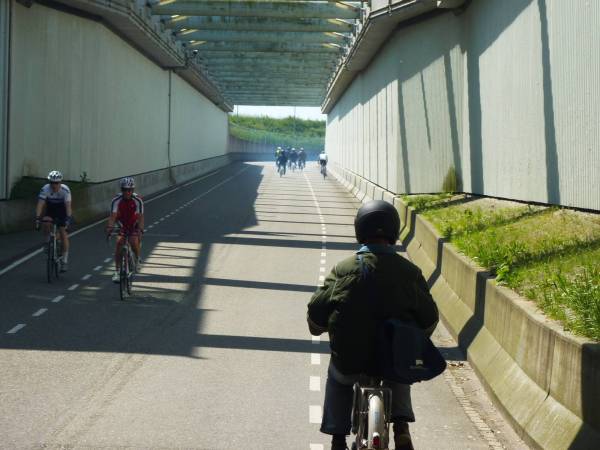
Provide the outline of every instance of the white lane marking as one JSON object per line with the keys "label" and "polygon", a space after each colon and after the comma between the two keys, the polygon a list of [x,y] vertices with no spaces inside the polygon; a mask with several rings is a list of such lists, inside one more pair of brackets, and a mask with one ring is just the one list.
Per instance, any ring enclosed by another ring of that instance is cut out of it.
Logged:
{"label": "white lane marking", "polygon": [[95,267],[94,267],[93,271],[98,271],[103,268],[102,267],[101,265],[100,265]]}
{"label": "white lane marking", "polygon": [[326,267],[320,267],[320,272],[323,273],[324,273],[326,269],[324,268]]}
{"label": "white lane marking", "polygon": [[326,250],[327,246],[326,248],[326,243],[323,243],[322,248],[322,250]]}
{"label": "white lane marking", "polygon": [[320,424],[322,419],[322,409],[320,405],[310,405],[309,408],[309,420],[311,424]]}
{"label": "white lane marking", "polygon": [[91,278],[92,275],[91,274],[87,274],[83,276],[81,280],[84,281],[85,281]]}
{"label": "white lane marking", "polygon": [[318,392],[320,391],[321,379],[319,376],[310,376],[309,383],[309,390],[314,392]]}
{"label": "white lane marking", "polygon": [[320,264],[324,264],[322,265],[326,264],[326,260],[325,259],[321,259],[320,262]]}
{"label": "white lane marking", "polygon": [[113,259],[111,258],[106,258],[104,261],[104,263],[107,263],[111,261]]}
{"label": "white lane marking", "polygon": [[321,361],[321,355],[316,353],[311,353],[311,365],[320,365]]}
{"label": "white lane marking", "polygon": [[43,247],[38,249],[26,256],[14,262],[5,268],[1,270],[0,271],[0,276],[16,267],[32,258],[43,251]]}
{"label": "white lane marking", "polygon": [[321,257],[324,257],[322,258],[326,257],[326,252],[321,252]]}
{"label": "white lane marking", "polygon": [[46,308],[42,308],[40,309],[31,316],[33,317],[38,317],[45,313],[45,312],[49,310]]}
{"label": "white lane marking", "polygon": [[18,324],[6,333],[7,334],[14,334],[18,332],[18,331],[22,329],[27,325],[25,324]]}
{"label": "white lane marking", "polygon": [[147,227],[147,229],[151,229],[155,226],[153,225],[151,225]]}
{"label": "white lane marking", "polygon": [[69,291],[73,291],[79,287],[79,284],[74,284],[68,288]]}
{"label": "white lane marking", "polygon": [[52,300],[53,303],[57,303],[61,301],[64,297],[64,295],[60,295],[56,297]]}
{"label": "white lane marking", "polygon": [[320,336],[313,336],[315,335],[311,336],[312,342],[314,344],[319,344],[320,342]]}
{"label": "white lane marking", "polygon": [[321,444],[310,443],[310,449],[308,450],[324,450],[324,446],[325,445]]}

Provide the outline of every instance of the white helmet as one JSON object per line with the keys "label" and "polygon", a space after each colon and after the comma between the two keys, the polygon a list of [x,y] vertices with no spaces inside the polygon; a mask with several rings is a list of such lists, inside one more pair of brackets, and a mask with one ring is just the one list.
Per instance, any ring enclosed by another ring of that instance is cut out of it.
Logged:
{"label": "white helmet", "polygon": [[48,174],[47,179],[51,182],[60,182],[63,180],[63,176],[61,172],[59,171],[53,170]]}
{"label": "white helmet", "polygon": [[131,189],[135,188],[135,182],[133,177],[125,177],[120,180],[120,185],[121,189]]}

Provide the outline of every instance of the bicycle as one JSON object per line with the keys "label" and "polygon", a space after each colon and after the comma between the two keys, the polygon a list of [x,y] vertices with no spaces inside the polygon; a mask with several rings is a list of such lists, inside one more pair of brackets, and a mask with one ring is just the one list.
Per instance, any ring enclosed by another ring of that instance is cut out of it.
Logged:
{"label": "bicycle", "polygon": [[389,427],[391,420],[392,391],[389,387],[385,387],[383,380],[371,377],[362,377],[359,381],[354,384],[354,392],[352,412],[352,433],[356,435],[356,439],[351,446],[351,450],[372,449],[388,449],[389,445]]}
{"label": "bicycle", "polygon": [[107,238],[107,240],[112,236],[119,235],[123,237],[124,243],[123,243],[119,257],[120,266],[119,271],[119,290],[120,298],[123,302],[127,297],[132,295],[132,287],[134,275],[136,271],[136,264],[135,255],[131,248],[129,241],[131,234],[129,231],[124,231],[121,235],[122,228],[118,227],[114,227],[111,231]]}
{"label": "bicycle", "polygon": [[305,167],[306,164],[305,161],[301,160],[299,160],[298,165],[298,169],[301,171],[303,171]]}
{"label": "bicycle", "polygon": [[49,234],[49,238],[46,247],[47,260],[46,263],[46,271],[48,283],[52,283],[53,280],[58,280],[61,267],[62,257],[62,243],[58,229],[59,227],[53,219],[39,220],[40,223],[52,223],[52,228]]}
{"label": "bicycle", "polygon": [[282,177],[286,172],[286,164],[282,163],[280,165],[279,163],[278,173],[279,171],[279,176]]}
{"label": "bicycle", "polygon": [[320,172],[324,179],[325,179],[327,175],[326,164],[321,164]]}

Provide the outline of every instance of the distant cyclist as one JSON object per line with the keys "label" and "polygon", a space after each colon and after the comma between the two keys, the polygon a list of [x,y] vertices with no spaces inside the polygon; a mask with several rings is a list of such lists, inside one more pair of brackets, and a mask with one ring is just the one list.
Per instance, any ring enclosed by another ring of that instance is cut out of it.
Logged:
{"label": "distant cyclist", "polygon": [[322,151],[319,155],[318,162],[319,160],[320,170],[322,174],[326,171],[326,167],[328,162],[328,155],[324,152],[326,151]]}
{"label": "distant cyclist", "polygon": [[293,171],[297,166],[298,157],[298,153],[295,148],[292,148],[292,152],[291,150],[289,157],[290,159],[290,167],[291,167]]}
{"label": "distant cyclist", "polygon": [[275,151],[275,162],[278,169],[278,162],[279,156],[283,151],[283,149],[282,148],[278,146]]}
{"label": "distant cyclist", "polygon": [[142,198],[134,192],[135,184],[134,178],[130,177],[126,177],[120,180],[121,193],[114,197],[111,204],[111,214],[109,217],[107,225],[107,233],[111,232],[118,221],[121,227],[116,244],[115,259],[116,269],[112,277],[112,282],[119,283],[120,260],[119,256],[125,239],[125,234],[129,234],[129,242],[136,257],[136,261],[139,266],[140,261],[141,247],[141,236],[144,231],[144,206]]}
{"label": "distant cyclist", "polygon": [[284,149],[279,155],[277,160],[278,170],[283,171],[283,174],[287,173],[286,172],[286,168],[288,160],[288,156],[286,151]]}
{"label": "distant cyclist", "polygon": [[36,207],[36,230],[43,221],[43,229],[46,236],[50,233],[52,225],[51,221],[54,221],[58,227],[62,243],[61,272],[66,272],[68,268],[68,254],[70,245],[67,230],[68,227],[72,221],[72,203],[71,192],[68,186],[62,183],[63,176],[60,171],[52,170],[47,177],[49,183],[44,185],[39,193],[38,200]]}
{"label": "distant cyclist", "polygon": [[299,152],[298,153],[298,165],[300,169],[304,169],[304,168],[306,165],[306,154],[303,148],[300,148]]}

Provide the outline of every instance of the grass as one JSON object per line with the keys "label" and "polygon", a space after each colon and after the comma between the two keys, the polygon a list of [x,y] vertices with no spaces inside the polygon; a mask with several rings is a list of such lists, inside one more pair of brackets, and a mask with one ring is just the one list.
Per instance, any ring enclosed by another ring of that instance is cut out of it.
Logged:
{"label": "grass", "polygon": [[427,196],[407,196],[408,202],[438,229],[442,236],[455,245],[459,250],[496,276],[496,280],[537,303],[547,315],[561,322],[565,328],[577,334],[600,341],[600,215],[579,212],[550,207],[534,206],[488,199],[443,194]]}

